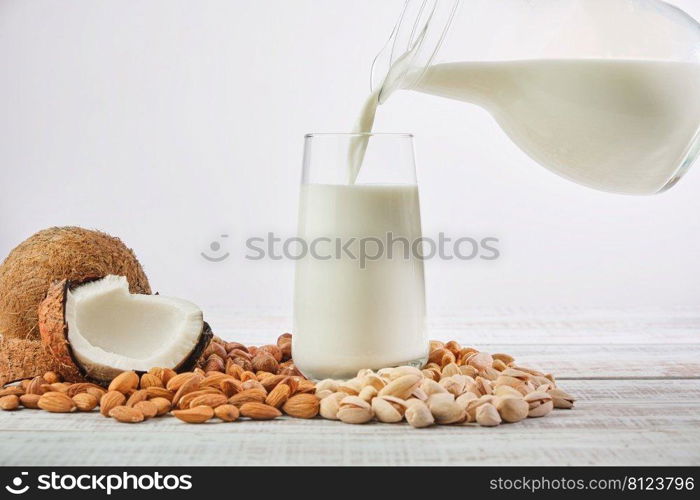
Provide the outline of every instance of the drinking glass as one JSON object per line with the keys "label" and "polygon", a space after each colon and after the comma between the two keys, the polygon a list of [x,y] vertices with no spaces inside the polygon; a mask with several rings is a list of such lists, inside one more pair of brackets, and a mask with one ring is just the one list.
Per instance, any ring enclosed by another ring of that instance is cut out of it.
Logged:
{"label": "drinking glass", "polygon": [[[428,355],[428,342],[425,324],[425,292],[419,200],[412,137],[408,134],[308,134],[305,138],[302,180],[299,205],[298,242],[303,247],[296,265],[294,307],[294,333],[292,347],[295,364],[305,376],[317,380],[327,378],[344,379],[354,377],[359,370],[404,365],[422,366]],[[359,146],[364,152],[357,177],[353,157]]]}

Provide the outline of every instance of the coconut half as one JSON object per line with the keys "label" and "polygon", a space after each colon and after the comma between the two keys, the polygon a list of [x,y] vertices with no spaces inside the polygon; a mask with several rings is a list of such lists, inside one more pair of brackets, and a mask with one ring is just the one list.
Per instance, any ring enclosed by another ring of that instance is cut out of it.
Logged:
{"label": "coconut half", "polygon": [[183,371],[192,369],[213,336],[211,330],[203,318],[202,311],[195,305],[185,300],[157,295],[130,294],[126,277],[109,275],[103,278],[80,283],[58,282],[51,287],[39,311],[39,325],[43,343],[62,366],[62,371],[73,373],[77,370],[85,379],[105,384],[123,371],[130,370],[144,372],[156,366]]}

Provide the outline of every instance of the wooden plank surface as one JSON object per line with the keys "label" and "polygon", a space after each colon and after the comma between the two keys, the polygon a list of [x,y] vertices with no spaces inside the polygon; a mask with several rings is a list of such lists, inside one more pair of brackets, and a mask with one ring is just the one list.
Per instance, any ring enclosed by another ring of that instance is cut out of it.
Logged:
{"label": "wooden plank surface", "polygon": [[[431,322],[431,337],[456,340],[492,352],[507,352],[515,356],[520,363],[554,373],[563,388],[579,398],[575,410],[557,410],[550,417],[489,429],[472,426],[442,426],[417,431],[404,424],[354,426],[317,419],[308,421],[286,418],[270,422],[211,423],[192,427],[170,416],[137,425],[119,424],[96,413],[59,415],[36,411],[0,412],[0,465],[167,465],[242,464],[455,465],[459,464],[592,465],[700,465],[700,311],[680,308],[672,310],[558,310],[532,312],[526,309],[471,311],[434,318]],[[243,314],[215,308],[208,315],[219,336],[255,344],[271,342],[291,324],[286,315]]]}
{"label": "wooden plank surface", "polygon": [[119,424],[98,414],[56,415],[30,410],[0,413],[1,465],[50,465],[71,464],[94,465],[196,465],[295,464],[416,465],[420,464],[451,465],[463,464],[592,465],[634,464],[645,465],[700,465],[700,380],[639,381],[571,381],[563,387],[580,398],[575,410],[558,410],[548,417],[490,429],[473,426],[438,426],[417,431],[406,424],[377,424],[355,426],[317,419],[309,421],[287,418],[269,422],[212,423],[196,426],[187,425],[170,416],[136,425]]}

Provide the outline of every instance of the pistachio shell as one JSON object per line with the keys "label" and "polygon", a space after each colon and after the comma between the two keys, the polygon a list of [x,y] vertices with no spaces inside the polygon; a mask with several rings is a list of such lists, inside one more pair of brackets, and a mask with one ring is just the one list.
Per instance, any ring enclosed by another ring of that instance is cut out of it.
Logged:
{"label": "pistachio shell", "polygon": [[420,428],[427,427],[433,424],[435,420],[429,408],[424,403],[419,400],[414,400],[406,410],[405,417],[408,423],[415,428]]}
{"label": "pistachio shell", "polygon": [[403,414],[396,409],[390,402],[385,399],[380,397],[377,397],[372,400],[371,406],[377,419],[382,422],[389,423],[395,423],[403,420]]}
{"label": "pistachio shell", "polygon": [[336,380],[330,379],[326,379],[319,381],[316,385],[316,393],[326,390],[330,390],[332,392],[336,392],[339,384]]}
{"label": "pistachio shell", "polygon": [[340,401],[345,398],[348,397],[346,393],[340,392],[336,392],[325,398],[320,401],[320,414],[323,418],[333,420],[338,420],[337,413],[340,405]]}
{"label": "pistachio shell", "polygon": [[487,403],[480,406],[476,409],[476,421],[479,425],[488,427],[495,426],[499,425],[502,420],[495,406],[489,403]]}
{"label": "pistachio shell", "polygon": [[442,385],[434,380],[428,379],[424,379],[421,384],[420,387],[424,392],[427,396],[431,396],[432,394],[448,392],[446,388]]}
{"label": "pistachio shell", "polygon": [[410,366],[399,366],[392,371],[390,377],[392,381],[403,376],[408,375],[414,375],[418,376],[422,378],[422,373],[420,369],[416,367]]}
{"label": "pistachio shell", "polygon": [[451,377],[452,375],[461,374],[459,366],[455,363],[448,363],[442,370],[442,376],[441,380],[446,377]]}
{"label": "pistachio shell", "polygon": [[[465,410],[453,400],[449,400],[446,398],[437,398],[429,404],[429,408],[436,421],[440,424],[448,424],[457,423],[463,421],[465,417]],[[441,395],[435,395],[432,397],[439,396]]]}
{"label": "pistachio shell", "polygon": [[523,398],[507,397],[505,398],[499,398],[496,404],[496,406],[502,419],[507,422],[514,423],[524,419],[528,416],[529,410],[529,405]]}
{"label": "pistachio shell", "polygon": [[477,395],[471,392],[466,392],[462,394],[455,400],[457,404],[461,406],[465,411],[467,407],[469,402],[473,400],[478,399]]}
{"label": "pistachio shell", "polygon": [[541,403],[534,407],[531,405],[528,413],[528,417],[532,418],[543,417],[549,414],[553,410],[554,406],[553,401],[549,400]]}
{"label": "pistachio shell", "polygon": [[373,413],[371,409],[364,408],[353,406],[341,406],[337,413],[337,418],[345,423],[356,424],[362,424],[370,421],[373,417]]}
{"label": "pistachio shell", "polygon": [[378,392],[376,388],[370,385],[364,387],[363,388],[360,392],[358,397],[368,402],[372,401],[372,399],[376,396]]}
{"label": "pistachio shell", "polygon": [[573,407],[575,400],[571,395],[560,389],[554,389],[548,390],[548,394],[552,397],[554,407],[562,409],[569,409]]}
{"label": "pistachio shell", "polygon": [[397,378],[381,389],[378,394],[380,396],[394,396],[403,399],[405,399],[409,397],[415,388],[420,382],[422,378],[422,374],[408,374]]}

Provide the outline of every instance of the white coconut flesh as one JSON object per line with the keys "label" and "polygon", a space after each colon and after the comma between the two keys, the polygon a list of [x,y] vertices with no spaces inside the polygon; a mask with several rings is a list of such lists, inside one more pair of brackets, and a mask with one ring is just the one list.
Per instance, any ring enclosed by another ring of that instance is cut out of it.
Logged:
{"label": "white coconut flesh", "polygon": [[184,300],[156,295],[130,294],[126,277],[108,276],[102,279],[75,288],[66,295],[65,318],[68,331],[68,339],[75,359],[89,375],[102,376],[126,370],[146,371],[154,367],[175,368],[188,357],[197,344],[204,325],[202,312],[196,305]]}

